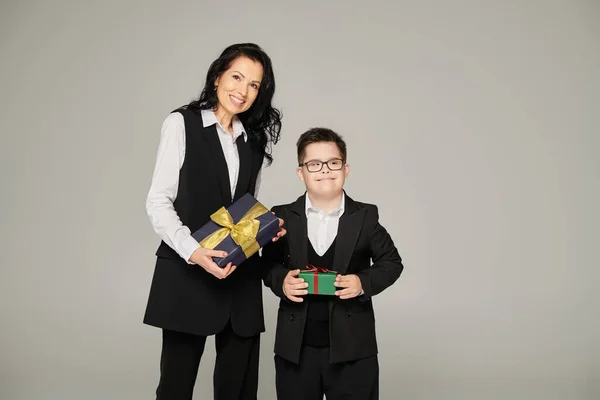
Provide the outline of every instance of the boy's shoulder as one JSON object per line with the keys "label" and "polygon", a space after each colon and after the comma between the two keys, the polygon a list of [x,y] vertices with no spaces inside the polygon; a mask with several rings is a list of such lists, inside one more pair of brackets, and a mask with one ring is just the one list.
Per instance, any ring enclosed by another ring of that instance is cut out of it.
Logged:
{"label": "boy's shoulder", "polygon": [[345,198],[346,208],[350,208],[365,209],[368,211],[373,210],[377,210],[378,206],[375,204],[357,200],[349,196],[347,192],[343,192],[345,193]]}
{"label": "boy's shoulder", "polygon": [[[370,203],[354,200],[352,200],[356,206],[360,209],[366,208],[367,209],[377,209],[378,207],[376,204]],[[348,199],[348,197],[345,198]]]}
{"label": "boy's shoulder", "polygon": [[367,221],[377,221],[379,218],[379,214],[378,207],[376,204],[359,201],[354,200],[350,199],[351,204],[348,204],[348,197],[346,197],[347,202],[345,209],[351,212],[354,211],[361,211],[365,213],[365,217]]}
{"label": "boy's shoulder", "polygon": [[[378,207],[376,204],[359,201],[353,199],[347,194],[345,194],[345,208],[350,210],[357,209],[357,210],[364,209],[367,211],[378,211]],[[305,193],[292,202],[273,206],[271,210],[282,210],[295,209],[299,207],[304,204]]]}
{"label": "boy's shoulder", "polygon": [[297,207],[300,203],[302,203],[304,199],[304,195],[302,195],[295,200],[289,203],[280,204],[276,205],[271,208],[272,211],[279,210],[287,210],[291,208]]}

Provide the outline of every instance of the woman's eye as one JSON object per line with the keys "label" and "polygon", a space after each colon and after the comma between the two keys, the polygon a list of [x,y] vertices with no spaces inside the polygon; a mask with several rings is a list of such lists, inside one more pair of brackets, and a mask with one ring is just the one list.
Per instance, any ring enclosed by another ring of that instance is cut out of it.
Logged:
{"label": "woman's eye", "polygon": [[233,77],[234,79],[239,81],[240,79],[241,78],[237,75],[233,75]]}
{"label": "woman's eye", "polygon": [[256,84],[251,84],[251,87],[256,90],[258,90],[259,86]]}

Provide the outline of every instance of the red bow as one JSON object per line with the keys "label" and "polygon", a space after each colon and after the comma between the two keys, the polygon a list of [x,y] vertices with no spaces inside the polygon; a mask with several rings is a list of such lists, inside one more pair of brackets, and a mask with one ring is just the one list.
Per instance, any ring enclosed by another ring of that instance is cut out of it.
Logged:
{"label": "red bow", "polygon": [[316,267],[310,264],[306,266],[307,270],[313,272],[319,272],[323,273],[332,272],[336,272],[325,268],[320,267]]}

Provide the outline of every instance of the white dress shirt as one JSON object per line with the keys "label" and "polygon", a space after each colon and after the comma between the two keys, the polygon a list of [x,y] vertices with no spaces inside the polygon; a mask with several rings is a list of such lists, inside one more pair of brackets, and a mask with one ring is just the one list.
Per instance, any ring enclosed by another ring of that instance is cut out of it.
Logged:
{"label": "white dress shirt", "polygon": [[[319,256],[323,256],[336,238],[338,230],[340,217],[343,215],[345,208],[345,194],[344,192],[339,206],[334,210],[330,212],[325,212],[321,209],[313,206],[310,201],[307,193],[306,195],[305,208],[307,219],[307,229],[308,237],[315,251]],[[361,290],[358,296],[363,295],[365,290]]]}
{"label": "white dress shirt", "polygon": [[305,196],[305,209],[307,220],[307,229],[308,237],[315,251],[319,256],[323,256],[336,238],[340,219],[344,212],[345,202],[345,194],[343,194],[340,204],[336,209],[330,212],[325,212],[321,209],[313,206],[307,194]]}
{"label": "white dress shirt", "polygon": [[[189,259],[193,252],[199,247],[199,243],[192,237],[190,229],[182,223],[174,208],[173,203],[177,196],[179,181],[179,173],[184,161],[186,140],[184,119],[180,113],[171,113],[165,119],[162,126],[160,139],[151,186],[147,196],[146,205],[146,210],[154,230],[160,238],[178,253],[183,259],[192,264]],[[228,168],[231,191],[233,197],[236,189],[239,170],[239,155],[235,141],[241,134],[246,141],[247,135],[241,122],[235,115],[232,121],[233,136],[223,128],[212,110],[201,110],[204,127],[216,125],[218,135]],[[257,197],[260,185],[262,167],[258,174],[254,195]]]}

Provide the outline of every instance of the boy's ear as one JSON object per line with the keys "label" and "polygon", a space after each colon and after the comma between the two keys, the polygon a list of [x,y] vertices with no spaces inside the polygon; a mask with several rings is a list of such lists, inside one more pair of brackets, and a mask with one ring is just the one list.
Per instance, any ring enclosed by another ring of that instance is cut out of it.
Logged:
{"label": "boy's ear", "polygon": [[297,170],[296,171],[298,176],[300,180],[300,181],[304,182],[304,180],[302,172],[302,167],[297,167]]}
{"label": "boy's ear", "polygon": [[347,162],[344,166],[344,173],[346,178],[348,177],[350,169],[350,166]]}

